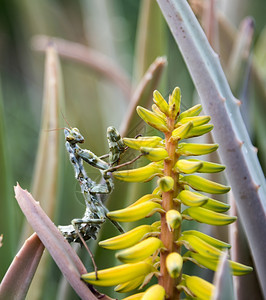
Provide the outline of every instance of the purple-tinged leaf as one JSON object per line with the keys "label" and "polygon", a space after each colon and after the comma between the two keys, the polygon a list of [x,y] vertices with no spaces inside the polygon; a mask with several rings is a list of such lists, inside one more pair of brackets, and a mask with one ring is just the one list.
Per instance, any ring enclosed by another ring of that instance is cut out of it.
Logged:
{"label": "purple-tinged leaf", "polygon": [[28,290],[44,250],[44,246],[35,232],[32,236],[27,239],[22,247],[18,253],[13,260],[3,279],[1,283],[0,294],[0,299],[25,299]]}
{"label": "purple-tinged leaf", "polygon": [[15,188],[15,196],[23,212],[33,229],[37,234],[42,242],[49,252],[65,277],[81,299],[93,300],[97,299],[86,285],[80,278],[80,274],[88,273],[77,255],[68,243],[63,237],[57,228],[41,208],[38,202],[37,203],[28,191],[24,190],[17,184]]}
{"label": "purple-tinged leaf", "polygon": [[107,78],[115,83],[122,90],[124,94],[126,99],[130,99],[131,91],[131,84],[128,76],[125,71],[120,68],[115,62],[105,55],[93,49],[78,43],[73,42],[58,38],[41,35],[33,37],[32,46],[34,50],[42,52],[46,50],[48,44],[52,41],[56,46],[58,53],[61,57],[89,67]]}

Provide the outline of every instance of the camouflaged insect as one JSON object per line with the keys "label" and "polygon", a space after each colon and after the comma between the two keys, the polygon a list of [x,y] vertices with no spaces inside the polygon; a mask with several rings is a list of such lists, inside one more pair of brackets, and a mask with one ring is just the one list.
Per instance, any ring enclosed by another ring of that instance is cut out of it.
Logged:
{"label": "camouflaged insect", "polygon": [[[77,128],[65,128],[64,132],[65,136],[65,145],[68,152],[70,161],[74,167],[75,177],[78,181],[85,201],[86,209],[82,218],[77,218],[72,220],[70,225],[62,226],[57,226],[69,243],[73,242],[82,243],[79,234],[85,241],[91,238],[96,239],[100,226],[106,221],[108,210],[101,201],[100,194],[108,194],[112,192],[114,184],[108,170],[116,164],[119,160],[120,156],[125,150],[125,146],[117,130],[113,127],[108,127],[107,131],[107,135],[109,147],[109,153],[103,157],[109,157],[109,164],[89,150],[80,148],[78,144],[84,142],[84,137],[82,136]],[[83,166],[83,161],[100,170],[104,181],[103,183],[98,184],[88,177]],[[111,221],[121,233],[123,230],[117,222]]]}

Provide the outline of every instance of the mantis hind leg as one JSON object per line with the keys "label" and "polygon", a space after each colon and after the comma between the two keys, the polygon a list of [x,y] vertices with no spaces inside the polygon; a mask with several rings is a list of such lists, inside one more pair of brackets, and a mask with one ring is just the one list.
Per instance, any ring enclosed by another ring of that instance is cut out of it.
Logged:
{"label": "mantis hind leg", "polygon": [[[97,224],[97,221],[100,221],[100,220],[84,219],[73,219],[71,222],[73,226],[75,229],[75,231],[79,238],[81,242],[82,243],[89,254],[91,258],[92,263],[94,267],[95,275],[96,279],[98,279],[98,273],[97,275],[98,270],[97,266],[95,262],[93,254],[87,245],[86,242],[81,234],[79,229],[79,225],[84,223],[89,225],[93,222],[89,222],[92,221]],[[96,227],[93,226],[91,227],[96,229]],[[101,221],[100,223],[103,223],[102,220]],[[95,220],[96,222],[94,222]]]}

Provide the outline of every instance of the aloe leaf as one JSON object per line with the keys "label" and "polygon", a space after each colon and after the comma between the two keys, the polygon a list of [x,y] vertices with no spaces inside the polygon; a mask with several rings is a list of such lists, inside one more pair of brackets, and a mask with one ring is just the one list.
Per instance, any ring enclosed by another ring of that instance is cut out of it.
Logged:
{"label": "aloe leaf", "polygon": [[239,31],[235,39],[231,53],[227,64],[227,68],[226,72],[228,80],[232,89],[236,93],[241,94],[240,89],[244,86],[242,86],[245,79],[249,62],[250,53],[253,39],[254,29],[254,20],[250,17],[246,17],[241,23]]}
{"label": "aloe leaf", "polygon": [[157,87],[162,75],[163,70],[166,65],[166,59],[163,57],[158,57],[150,66],[146,72],[138,85],[135,90],[131,98],[129,106],[127,112],[122,120],[120,128],[120,132],[121,136],[126,136],[129,130],[139,122],[139,117],[135,113],[136,108],[138,105],[145,106],[147,105],[148,101],[152,99],[153,92]]}
{"label": "aloe leaf", "polygon": [[60,109],[62,104],[62,82],[60,66],[56,50],[54,46],[48,46],[46,54],[45,76],[44,87],[42,119],[39,144],[32,186],[32,193],[42,204],[49,215],[54,214],[54,203],[56,199],[56,192],[54,187],[57,185],[58,179],[58,172],[59,150],[61,132],[57,130],[60,126]]}
{"label": "aloe leaf", "polygon": [[266,296],[266,266],[260,262],[265,261],[266,235],[266,219],[265,215],[266,201],[266,188],[265,179],[255,151],[240,113],[238,103],[232,94],[219,61],[217,54],[213,51],[195,17],[186,1],[161,0],[157,0],[168,23],[174,37],[182,53],[202,101],[205,112],[212,117],[212,122],[214,126],[213,134],[215,141],[219,143],[220,147],[220,155],[223,162],[227,166],[226,173],[236,199],[238,210],[243,221],[244,229],[246,233],[265,296]]}
{"label": "aloe leaf", "polygon": [[[60,158],[59,154],[60,146],[60,134],[62,137],[62,132],[54,129],[60,128],[60,109],[62,106],[62,86],[60,68],[57,54],[54,46],[50,45],[47,49],[45,68],[44,91],[43,100],[42,119],[37,156],[36,159],[32,185],[32,193],[37,200],[41,203],[48,216],[53,217],[55,213],[55,205],[57,198],[59,175],[59,166]],[[29,290],[29,294],[32,298],[36,297],[36,293],[40,295],[42,290],[41,287],[44,283],[44,278],[47,268],[47,261],[48,257],[44,254],[38,270],[34,279],[34,283]],[[24,240],[32,231],[31,227],[26,223],[23,229],[22,240]]]}
{"label": "aloe leaf", "polygon": [[[266,26],[260,34],[254,48],[254,58],[252,67],[251,72],[252,72],[251,76],[254,80],[254,86],[252,90],[252,99],[255,98],[254,105],[254,115],[257,117],[254,123],[255,129],[254,127],[254,132],[256,140],[256,145],[257,143],[259,149],[266,149],[266,142],[264,133],[266,124],[264,114],[265,109],[266,105],[266,90],[265,86],[266,76],[266,71],[265,73],[266,66],[265,51],[264,51],[266,43]],[[264,173],[266,169],[266,155],[265,151],[260,151],[259,154],[261,162],[264,168]]]}
{"label": "aloe leaf", "polygon": [[44,247],[36,233],[34,233],[31,237],[27,239],[22,247],[15,257],[13,261],[5,275],[1,283],[1,287],[0,296],[1,299],[25,299],[27,292],[40,260],[44,250]]}
{"label": "aloe leaf", "polygon": [[110,58],[102,53],[98,51],[81,44],[69,41],[59,38],[51,37],[42,35],[38,35],[33,37],[32,44],[33,49],[36,51],[44,52],[52,39],[57,48],[58,54],[63,58],[88,67],[92,69],[101,75],[107,78],[115,83],[121,89],[125,96],[125,99],[129,99],[131,94],[131,85],[128,74],[122,69]]}
{"label": "aloe leaf", "polygon": [[227,258],[227,251],[225,251],[221,256],[219,261],[218,268],[215,274],[214,281],[213,283],[215,286],[214,294],[212,296],[212,300],[234,300],[235,298],[234,288],[233,283],[233,279],[231,273],[230,267]]}
{"label": "aloe leaf", "polygon": [[[232,246],[230,250],[230,256],[233,261],[238,261],[243,263],[249,266],[254,267],[254,263],[244,230],[240,220],[230,225],[229,232],[229,241]],[[252,299],[252,298],[260,300],[265,299],[262,295],[262,291],[259,284],[258,275],[256,272],[252,272],[246,276],[237,276],[233,277],[234,286],[237,287],[235,291],[237,299]],[[237,215],[237,211],[235,201],[232,194],[229,195],[229,200],[231,207],[230,211],[230,215]]]}
{"label": "aloe leaf", "polygon": [[83,299],[97,299],[91,292],[84,282],[80,281],[80,275],[88,272],[87,271],[77,255],[53,223],[41,208],[38,202],[35,201],[31,194],[17,185],[15,188],[15,195],[19,205],[31,226],[36,232],[40,239],[51,255],[61,271],[70,284],[79,296]]}

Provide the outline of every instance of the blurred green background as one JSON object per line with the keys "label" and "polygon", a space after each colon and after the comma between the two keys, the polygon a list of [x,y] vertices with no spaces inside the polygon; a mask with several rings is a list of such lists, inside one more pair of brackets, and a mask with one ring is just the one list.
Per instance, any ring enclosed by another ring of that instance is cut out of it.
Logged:
{"label": "blurred green background", "polygon": [[[37,35],[44,35],[61,38],[87,46],[104,54],[117,64],[128,78],[133,91],[147,69],[157,56],[166,56],[168,63],[158,87],[165,97],[176,86],[181,87],[183,106],[188,107],[198,100],[191,80],[178,49],[162,17],[155,1],[145,0],[88,0],[72,1],[68,0],[32,1],[2,0],[0,4],[0,177],[0,233],[4,234],[3,246],[0,250],[0,272],[2,278],[19,247],[23,225],[25,220],[14,197],[13,187],[18,181],[21,187],[31,191],[31,187],[40,131],[43,93],[44,67],[44,53],[33,50],[33,38]],[[266,75],[266,34],[265,19],[266,3],[262,0],[249,1],[237,0],[233,2],[222,0],[217,2],[217,14],[214,47],[219,54],[225,71],[230,75],[235,70],[234,75],[230,82],[236,97],[243,102],[243,114],[254,144],[259,150],[258,154],[264,171],[266,170],[266,146],[265,131],[266,91],[265,87]],[[60,109],[70,124],[79,128],[86,140],[84,147],[100,155],[107,152],[106,129],[110,124],[119,128],[129,105],[130,99],[121,88],[100,73],[85,65],[68,59],[61,59],[65,100]],[[73,171],[63,147],[63,138],[60,159],[59,189],[53,221],[57,224],[67,224],[75,217],[81,216],[84,209],[82,197],[73,175]],[[74,294],[62,297],[64,288],[60,281],[61,275],[55,264],[48,260],[42,281],[43,287],[40,299],[74,299]],[[254,34],[248,33],[251,40],[246,52],[241,59],[236,60],[237,46],[241,43],[237,39],[241,22],[246,16],[252,16],[255,25]],[[109,204],[111,208],[121,207],[144,193],[139,186],[130,187],[122,196],[118,192],[122,186],[119,182]],[[102,250],[95,256],[99,268],[112,265],[112,259]],[[201,7],[209,1],[191,1],[199,19],[204,23],[204,14]],[[99,173],[90,168],[87,174],[95,180],[99,179]],[[142,127],[138,121],[129,131],[133,132]],[[86,265],[90,270],[90,263],[83,252]],[[104,231],[103,237],[110,236],[112,232]],[[66,125],[60,114],[62,128]],[[96,244],[92,242],[89,246],[93,249]],[[126,199],[127,193],[131,200]]]}

